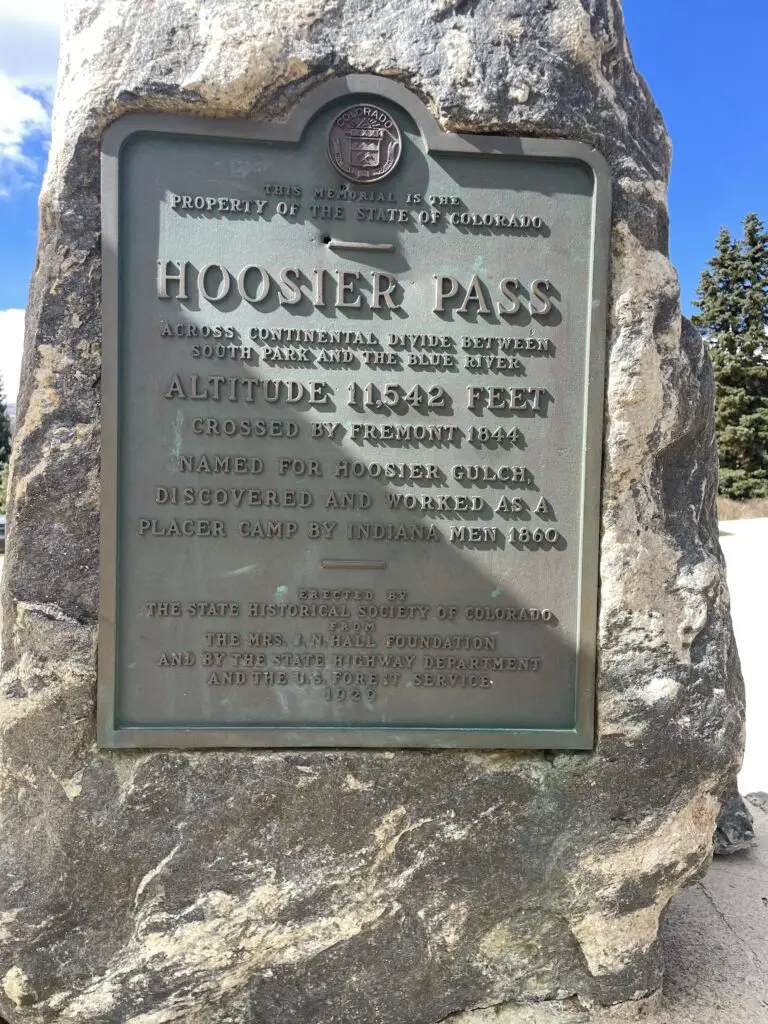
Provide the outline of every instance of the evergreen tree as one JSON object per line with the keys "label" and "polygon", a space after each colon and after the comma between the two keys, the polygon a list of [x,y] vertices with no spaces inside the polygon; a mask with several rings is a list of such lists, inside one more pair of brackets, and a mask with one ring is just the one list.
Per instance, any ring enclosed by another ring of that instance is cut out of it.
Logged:
{"label": "evergreen tree", "polygon": [[10,459],[11,447],[11,426],[6,407],[6,401],[2,376],[0,374],[0,468],[8,463]]}
{"label": "evergreen tree", "polygon": [[750,213],[745,219],[742,239],[732,239],[727,228],[721,229],[716,245],[716,252],[701,277],[695,304],[700,313],[692,318],[709,345],[716,385],[715,418],[720,466],[720,493],[736,499],[768,497],[768,233],[756,214]]}

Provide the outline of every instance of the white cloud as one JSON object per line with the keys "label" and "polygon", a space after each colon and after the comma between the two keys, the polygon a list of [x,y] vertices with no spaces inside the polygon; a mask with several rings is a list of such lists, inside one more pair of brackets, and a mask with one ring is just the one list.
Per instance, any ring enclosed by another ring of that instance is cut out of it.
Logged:
{"label": "white cloud", "polygon": [[16,164],[22,167],[29,167],[31,161],[24,151],[24,146],[29,137],[35,133],[44,134],[49,130],[50,114],[40,99],[16,86],[0,72],[0,167],[4,164]]}
{"label": "white cloud", "polygon": [[49,87],[55,84],[58,61],[59,33],[63,10],[63,0],[30,0],[25,8],[19,0],[0,0],[0,69],[14,84]]}
{"label": "white cloud", "polygon": [[15,18],[22,20],[58,23],[61,19],[64,4],[64,0],[34,0],[25,7],[21,5],[20,0],[0,0],[0,18],[4,17]]}
{"label": "white cloud", "polygon": [[58,62],[59,30],[64,0],[30,0],[26,9],[18,0],[0,0],[0,196],[7,195],[36,176],[39,169],[29,152],[29,143],[36,139],[45,141],[50,129],[50,113]]}
{"label": "white cloud", "polygon": [[0,373],[2,373],[5,394],[8,402],[15,403],[17,398],[21,368],[23,345],[24,321],[24,309],[12,309],[0,310]]}

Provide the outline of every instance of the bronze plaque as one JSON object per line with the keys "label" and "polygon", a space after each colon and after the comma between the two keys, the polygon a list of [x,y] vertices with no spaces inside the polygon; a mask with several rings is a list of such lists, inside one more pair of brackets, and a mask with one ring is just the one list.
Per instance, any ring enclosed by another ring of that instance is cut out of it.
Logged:
{"label": "bronze plaque", "polygon": [[103,384],[102,612],[100,636],[99,741],[107,747],[316,746],[422,746],[590,748],[593,735],[598,533],[606,281],[610,203],[608,166],[593,149],[577,142],[443,134],[418,99],[399,84],[353,75],[316,89],[284,125],[145,114],[123,117],[107,130],[103,144],[104,365]]}

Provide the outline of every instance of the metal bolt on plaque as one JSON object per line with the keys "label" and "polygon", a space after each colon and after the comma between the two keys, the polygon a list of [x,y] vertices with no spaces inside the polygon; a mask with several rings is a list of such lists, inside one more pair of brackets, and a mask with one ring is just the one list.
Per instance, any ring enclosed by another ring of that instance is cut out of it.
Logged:
{"label": "metal bolt on plaque", "polygon": [[402,139],[400,131],[394,119],[382,108],[368,104],[360,104],[346,109],[337,116],[330,127],[328,138],[328,154],[331,163],[340,174],[353,182],[366,184],[380,181],[396,168],[402,153]]}

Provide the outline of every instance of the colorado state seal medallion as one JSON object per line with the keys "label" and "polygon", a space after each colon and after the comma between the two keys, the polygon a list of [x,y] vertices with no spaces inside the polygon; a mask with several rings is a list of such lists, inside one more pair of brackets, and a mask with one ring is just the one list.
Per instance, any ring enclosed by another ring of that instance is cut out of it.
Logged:
{"label": "colorado state seal medallion", "polygon": [[342,176],[356,183],[367,184],[378,182],[391,173],[399,162],[402,152],[402,137],[396,122],[384,109],[368,104],[360,104],[345,109],[334,120],[329,131],[328,144],[328,155],[333,166]]}

